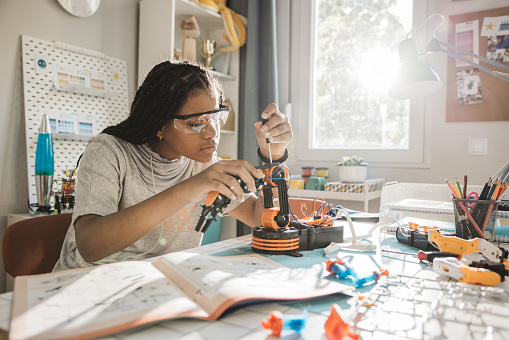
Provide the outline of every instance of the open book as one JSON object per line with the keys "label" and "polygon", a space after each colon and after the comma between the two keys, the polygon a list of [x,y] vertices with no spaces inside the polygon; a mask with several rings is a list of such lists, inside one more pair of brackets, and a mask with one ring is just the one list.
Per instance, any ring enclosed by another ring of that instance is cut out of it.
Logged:
{"label": "open book", "polygon": [[135,261],[115,263],[91,268],[74,269],[55,273],[17,277],[15,283],[14,296],[9,339],[83,339],[107,335],[149,323],[171,318],[190,317],[212,320],[219,318],[227,309],[235,305],[262,300],[299,300],[337,293],[352,287],[320,278],[315,268],[299,269],[290,269],[259,255],[229,256],[204,255],[188,252],[177,252],[157,258],[154,262]]}

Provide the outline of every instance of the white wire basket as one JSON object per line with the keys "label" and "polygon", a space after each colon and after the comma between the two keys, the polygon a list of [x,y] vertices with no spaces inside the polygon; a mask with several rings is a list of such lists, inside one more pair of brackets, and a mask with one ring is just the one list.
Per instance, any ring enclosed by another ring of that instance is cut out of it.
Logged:
{"label": "white wire basket", "polygon": [[[390,182],[382,190],[380,206],[380,218],[387,217],[392,217],[396,220],[394,230],[398,224],[405,224],[409,222],[414,222],[422,225],[427,222],[430,227],[432,223],[444,229],[455,229],[455,218],[451,192],[446,183],[442,184],[410,183],[400,183]],[[468,192],[475,191],[480,193],[483,186],[473,185],[468,187]]]}

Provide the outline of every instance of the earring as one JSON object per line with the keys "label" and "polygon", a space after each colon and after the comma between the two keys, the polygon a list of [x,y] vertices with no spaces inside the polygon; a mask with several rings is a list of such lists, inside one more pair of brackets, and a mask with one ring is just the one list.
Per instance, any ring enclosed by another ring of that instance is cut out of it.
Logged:
{"label": "earring", "polygon": [[160,142],[163,138],[163,136],[161,134],[157,133],[156,136],[159,138]]}

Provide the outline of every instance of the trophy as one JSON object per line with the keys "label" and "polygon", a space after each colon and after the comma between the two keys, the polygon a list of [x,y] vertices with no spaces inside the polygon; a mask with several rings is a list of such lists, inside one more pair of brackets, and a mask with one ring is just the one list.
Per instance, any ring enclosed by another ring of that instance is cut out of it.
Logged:
{"label": "trophy", "polygon": [[215,40],[211,40],[207,39],[208,40],[202,40],[201,43],[200,50],[201,54],[205,59],[205,66],[207,69],[214,70],[212,66],[212,60],[218,53],[217,43]]}

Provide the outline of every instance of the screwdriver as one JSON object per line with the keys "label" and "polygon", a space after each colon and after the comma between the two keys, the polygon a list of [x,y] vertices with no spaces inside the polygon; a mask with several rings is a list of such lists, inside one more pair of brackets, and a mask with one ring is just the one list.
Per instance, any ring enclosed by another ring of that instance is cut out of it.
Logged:
{"label": "screwdriver", "polygon": [[433,262],[434,258],[450,257],[454,257],[460,259],[461,257],[460,255],[444,252],[425,252],[421,250],[420,250],[417,254],[413,253],[398,251],[394,251],[383,249],[382,250],[382,251],[392,253],[407,255],[417,256],[420,261],[424,261]]}
{"label": "screwdriver", "polygon": [[444,252],[429,252],[419,251],[417,255],[419,260],[421,261],[425,261],[425,260],[432,263],[435,258],[452,257],[460,259],[461,257],[460,255]]}
{"label": "screwdriver", "polygon": [[[269,152],[269,156],[270,164],[272,164],[272,158],[270,142],[268,138],[266,138],[266,142],[268,145]],[[267,119],[262,119],[263,126],[268,120],[269,119]]]}

